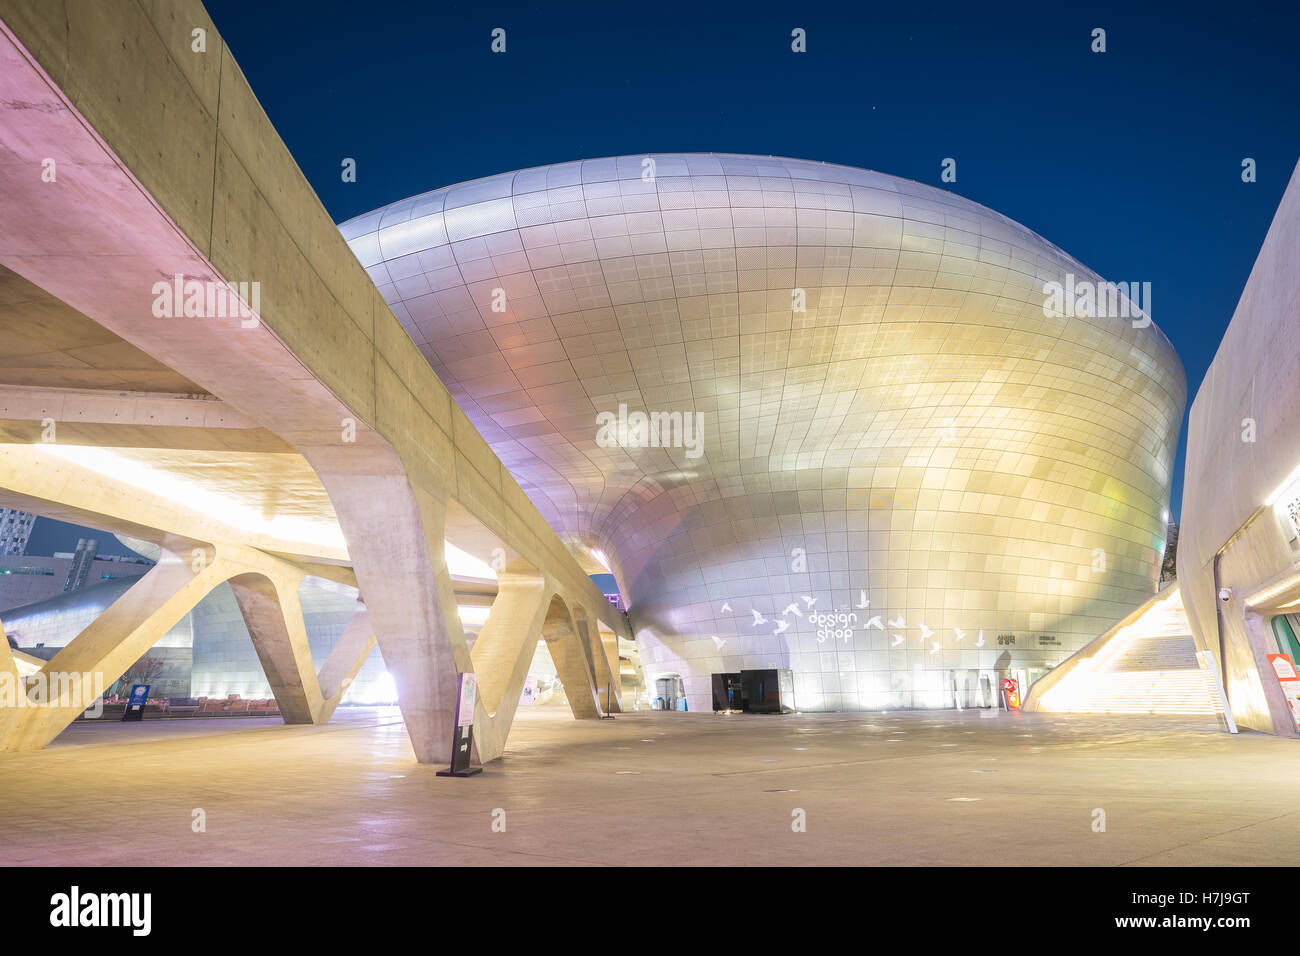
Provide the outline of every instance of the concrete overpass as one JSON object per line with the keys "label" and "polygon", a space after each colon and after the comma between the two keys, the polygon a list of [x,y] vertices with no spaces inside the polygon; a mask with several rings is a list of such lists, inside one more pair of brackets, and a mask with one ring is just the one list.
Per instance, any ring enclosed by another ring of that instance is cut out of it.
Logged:
{"label": "concrete overpass", "polygon": [[[547,639],[576,718],[619,709],[618,641],[626,626],[449,395],[371,283],[282,143],[200,3],[117,0],[71,6],[0,1],[0,504],[135,536],[160,546],[163,560],[42,670],[101,674],[108,685],[215,585],[230,580],[287,721],[327,721],[347,681],[376,640],[396,684],[408,733],[421,763],[448,760],[459,671],[480,675],[475,741],[483,761],[500,755],[537,640]],[[321,673],[313,673],[295,589],[306,573],[357,584],[363,602]],[[458,585],[445,560],[448,544],[493,566],[497,577],[491,611],[471,653],[456,611]],[[48,743],[80,710],[70,699],[58,705],[0,710],[0,750],[33,749]],[[211,294],[159,305],[167,287],[218,291],[243,289],[235,315]],[[19,673],[6,646],[0,672]]]}

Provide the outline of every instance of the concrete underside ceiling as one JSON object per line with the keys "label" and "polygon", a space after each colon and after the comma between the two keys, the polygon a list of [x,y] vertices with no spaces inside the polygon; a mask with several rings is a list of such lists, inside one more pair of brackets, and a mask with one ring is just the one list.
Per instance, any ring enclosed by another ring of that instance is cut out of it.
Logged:
{"label": "concrete underside ceiling", "polygon": [[[211,398],[208,392],[8,268],[0,264],[0,339],[4,344],[0,352],[0,384],[120,392],[155,393]],[[148,309],[147,299],[141,306]]]}
{"label": "concrete underside ceiling", "polygon": [[[273,433],[256,425],[213,395],[8,268],[0,266],[0,409],[0,445],[8,455],[55,463],[87,488],[116,475],[137,486],[137,494],[152,493],[163,499],[199,502],[220,514],[237,515],[242,524],[290,520],[311,525],[314,540],[342,539],[330,497],[306,459]],[[453,507],[448,522],[448,540],[469,554],[489,556],[504,543],[461,508]],[[310,545],[280,540],[271,549],[276,553],[332,562],[346,558],[337,549],[313,550]],[[495,593],[494,581],[457,576],[469,594]],[[38,510],[72,520],[94,520],[94,515],[37,505]],[[54,422],[55,441],[42,441],[45,420]]]}
{"label": "concrete underside ceiling", "polygon": [[132,488],[132,496],[202,506],[240,526],[289,521],[308,526],[310,541],[337,540],[338,546],[322,550],[284,538],[267,542],[277,552],[335,561],[346,557],[336,515],[321,482],[304,458],[276,435],[257,426],[194,383],[10,269],[0,268],[0,442],[8,459],[35,460],[86,488],[117,480]]}
{"label": "concrete underside ceiling", "polygon": [[0,265],[0,438],[0,442],[25,444],[42,441],[43,421],[57,422],[56,440],[62,444],[276,453],[293,451],[289,445],[265,429],[259,427],[194,383],[7,267]]}

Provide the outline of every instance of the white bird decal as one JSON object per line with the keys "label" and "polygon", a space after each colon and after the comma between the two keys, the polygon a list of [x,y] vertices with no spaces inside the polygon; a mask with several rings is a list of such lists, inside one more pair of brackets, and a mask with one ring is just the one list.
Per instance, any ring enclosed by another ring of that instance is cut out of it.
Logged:
{"label": "white bird decal", "polygon": [[975,646],[980,647],[984,646],[985,641],[984,636],[982,631],[980,630],[978,639],[975,644]]}
{"label": "white bird decal", "polygon": [[809,596],[802,596],[802,599],[805,603],[808,608],[810,608],[817,602],[817,598]]}
{"label": "white bird decal", "polygon": [[864,628],[869,629],[873,627],[877,629],[884,630],[884,626],[882,624],[880,615],[876,615],[869,619]]}
{"label": "white bird decal", "polygon": [[965,632],[958,628],[954,627],[954,631],[956,635],[956,641],[959,642],[963,640],[966,635]]}
{"label": "white bird decal", "polygon": [[801,618],[803,615],[796,603],[791,603],[786,607],[782,613],[784,615],[788,615],[792,613]]}
{"label": "white bird decal", "polygon": [[865,590],[860,590],[860,602],[855,606],[860,609],[865,609],[869,607],[870,603],[866,596]]}
{"label": "white bird decal", "polygon": [[777,627],[774,632],[774,636],[780,634],[789,629],[790,625],[787,621],[782,620],[782,621],[777,622]]}
{"label": "white bird decal", "polygon": [[751,613],[753,614],[753,619],[752,626],[756,627],[761,624],[768,623],[767,619],[756,609],[751,609]]}
{"label": "white bird decal", "polygon": [[729,603],[725,601],[720,610],[721,613],[727,613],[733,611]]}
{"label": "white bird decal", "polygon": [[713,634],[712,639],[718,649],[721,649],[726,642],[726,639],[721,639],[717,636]]}
{"label": "white bird decal", "polygon": [[899,615],[898,620],[892,620],[888,622],[890,627],[899,628],[907,628],[903,615]]}
{"label": "white bird decal", "polygon": [[891,645],[895,647],[902,643],[903,643],[904,639],[902,635],[895,634],[891,636],[895,639]]}
{"label": "white bird decal", "polygon": [[940,651],[941,647],[940,643],[936,640],[933,644],[932,649],[930,653],[936,653]]}
{"label": "white bird decal", "polygon": [[934,632],[923,623],[920,626],[922,640],[926,640],[932,636]]}

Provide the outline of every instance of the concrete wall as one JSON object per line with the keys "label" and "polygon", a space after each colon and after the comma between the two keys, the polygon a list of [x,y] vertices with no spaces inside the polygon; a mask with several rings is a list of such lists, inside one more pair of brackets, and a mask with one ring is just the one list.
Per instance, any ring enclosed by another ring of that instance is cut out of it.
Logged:
{"label": "concrete wall", "polygon": [[[1194,400],[1190,416],[1178,566],[1180,588],[1199,645],[1219,657],[1234,715],[1242,727],[1294,736],[1294,722],[1264,655],[1277,652],[1268,623],[1275,609],[1300,595],[1300,542],[1279,507],[1267,503],[1300,465],[1300,166],[1289,183],[1224,338]],[[1231,589],[1230,600],[1218,600],[1219,588]]]}

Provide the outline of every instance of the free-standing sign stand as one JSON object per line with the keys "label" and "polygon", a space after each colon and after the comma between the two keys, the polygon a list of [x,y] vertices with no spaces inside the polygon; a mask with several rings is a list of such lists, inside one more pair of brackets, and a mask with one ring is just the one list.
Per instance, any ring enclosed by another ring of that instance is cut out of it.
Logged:
{"label": "free-standing sign stand", "polygon": [[476,675],[472,673],[460,673],[459,684],[455,721],[454,721],[451,765],[449,769],[435,772],[439,776],[466,777],[481,773],[483,767],[470,767],[470,758],[472,743],[472,730],[475,712],[476,692]]}
{"label": "free-standing sign stand", "polygon": [[604,711],[601,715],[601,719],[615,719],[615,715],[612,712],[613,690],[613,678],[608,683],[606,704]]}
{"label": "free-standing sign stand", "polygon": [[151,685],[137,685],[133,686],[121,719],[125,722],[134,721],[141,721]]}

